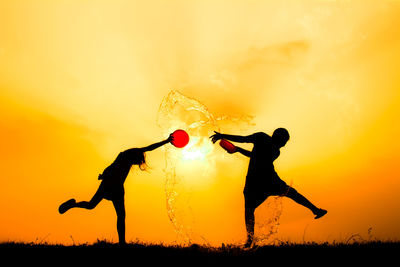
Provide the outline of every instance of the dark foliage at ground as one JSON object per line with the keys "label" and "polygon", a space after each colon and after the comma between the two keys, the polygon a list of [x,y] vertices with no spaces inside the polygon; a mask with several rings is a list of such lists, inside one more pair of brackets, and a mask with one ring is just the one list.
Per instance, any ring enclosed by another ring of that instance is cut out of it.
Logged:
{"label": "dark foliage at ground", "polygon": [[378,261],[380,264],[397,259],[400,251],[400,242],[394,241],[376,241],[346,244],[342,243],[325,243],[321,244],[313,243],[298,244],[284,243],[277,245],[261,246],[248,249],[235,245],[223,245],[219,247],[212,247],[193,245],[184,247],[178,246],[168,246],[153,244],[128,243],[124,246],[103,241],[99,241],[93,244],[89,244],[66,246],[62,245],[8,242],[0,243],[0,254],[12,259],[14,263],[27,262],[31,263],[35,262],[55,264],[82,265],[99,263],[103,264],[121,264],[134,266],[177,265],[195,266],[201,264],[220,264],[249,263],[266,265],[279,264],[287,265],[286,263],[321,265],[340,264],[346,266],[352,264],[370,263]]}

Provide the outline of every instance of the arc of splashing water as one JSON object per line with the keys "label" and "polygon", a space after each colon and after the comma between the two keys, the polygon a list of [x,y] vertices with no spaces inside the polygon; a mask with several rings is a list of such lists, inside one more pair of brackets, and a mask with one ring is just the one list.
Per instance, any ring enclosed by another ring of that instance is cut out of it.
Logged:
{"label": "arc of splashing water", "polygon": [[[205,119],[193,122],[188,125],[183,125],[190,129],[196,129],[204,126],[211,125],[219,132],[218,122],[226,120],[237,122],[245,122],[251,125],[252,116],[232,117],[226,115],[215,118],[205,105],[194,99],[183,95],[177,91],[173,90],[162,100],[159,109],[157,119],[157,124],[162,129],[164,136],[176,129],[172,127],[181,127],[178,121],[173,117],[174,109],[179,105],[186,105],[185,112],[197,111],[204,115]],[[176,208],[177,200],[180,194],[176,191],[176,187],[179,183],[179,178],[176,173],[176,163],[170,155],[170,148],[166,147],[165,154],[165,168],[164,170],[166,178],[165,183],[166,207],[168,216],[179,238],[186,244],[191,244],[193,234],[193,230],[190,226],[181,224],[177,217]],[[256,227],[260,229],[264,229],[265,233],[259,235],[255,240],[259,242],[264,242],[277,232],[279,221],[282,211],[282,202],[281,198],[275,198],[275,200],[270,200],[267,206],[278,206],[273,211],[274,213],[272,217],[265,221],[256,223]],[[178,125],[172,125],[176,123]]]}
{"label": "arc of splashing water", "polygon": [[[195,99],[187,97],[176,91],[172,90],[162,101],[159,108],[157,122],[158,126],[163,130],[165,135],[174,130],[174,122],[178,124],[176,127],[181,127],[175,117],[173,119],[174,110],[178,105],[182,105],[187,112],[194,111],[200,112],[204,116],[203,120],[197,121],[185,126],[189,129],[196,129],[207,125],[211,125],[220,130],[213,115],[208,111],[207,107]],[[184,243],[191,243],[192,230],[190,226],[179,223],[176,211],[176,203],[179,196],[179,193],[175,190],[179,180],[176,173],[176,163],[172,157],[170,157],[170,148],[167,147],[165,151],[166,154],[165,167],[164,171],[166,176],[165,185],[166,202],[167,214],[179,238],[183,240]]]}

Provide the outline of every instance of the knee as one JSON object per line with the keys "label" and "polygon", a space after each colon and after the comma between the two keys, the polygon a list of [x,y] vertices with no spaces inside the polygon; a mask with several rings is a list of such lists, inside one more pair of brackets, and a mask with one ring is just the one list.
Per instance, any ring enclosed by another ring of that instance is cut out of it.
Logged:
{"label": "knee", "polygon": [[95,202],[90,201],[89,203],[88,201],[87,208],[87,209],[91,210],[95,208],[97,205],[97,203]]}
{"label": "knee", "polygon": [[302,195],[300,193],[299,194],[297,190],[291,187],[290,187],[286,195],[286,197],[287,197],[296,201],[297,200],[300,198],[301,198]]}
{"label": "knee", "polygon": [[289,186],[286,194],[287,196],[291,196],[298,195],[298,194],[297,190],[292,187]]}

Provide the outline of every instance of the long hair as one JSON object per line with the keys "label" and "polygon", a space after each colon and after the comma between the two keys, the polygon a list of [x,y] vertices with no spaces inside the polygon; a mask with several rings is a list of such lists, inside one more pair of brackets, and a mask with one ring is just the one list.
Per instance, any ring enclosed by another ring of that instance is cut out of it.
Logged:
{"label": "long hair", "polygon": [[146,162],[146,154],[144,151],[142,154],[142,159],[138,165],[138,166],[141,171],[148,171],[148,167],[149,168]]}
{"label": "long hair", "polygon": [[130,155],[128,161],[131,165],[132,163],[131,167],[133,167],[133,165],[137,165],[141,171],[144,171],[148,169],[148,167],[146,163],[146,156],[145,152],[141,149],[137,148],[134,148],[129,150],[131,154]]}

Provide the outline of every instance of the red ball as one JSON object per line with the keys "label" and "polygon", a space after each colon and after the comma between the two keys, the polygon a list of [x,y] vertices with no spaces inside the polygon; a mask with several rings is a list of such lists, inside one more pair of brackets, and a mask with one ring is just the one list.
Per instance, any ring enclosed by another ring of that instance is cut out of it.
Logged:
{"label": "red ball", "polygon": [[219,145],[220,143],[220,146],[230,153],[234,153],[236,150],[237,149],[235,145],[234,145],[230,142],[224,139],[221,139]]}
{"label": "red ball", "polygon": [[174,145],[174,146],[178,148],[182,148],[188,144],[189,140],[189,136],[184,130],[178,129],[172,133],[173,139],[174,140],[170,142]]}

